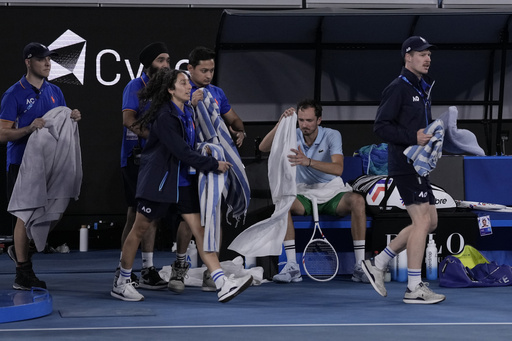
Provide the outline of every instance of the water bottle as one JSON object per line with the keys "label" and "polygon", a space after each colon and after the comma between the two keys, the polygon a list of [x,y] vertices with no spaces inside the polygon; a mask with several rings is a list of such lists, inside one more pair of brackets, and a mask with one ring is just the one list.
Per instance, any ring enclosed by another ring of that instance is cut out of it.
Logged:
{"label": "water bottle", "polygon": [[256,267],[257,259],[256,257],[245,256],[245,269],[249,269],[255,267]]}
{"label": "water bottle", "polygon": [[384,277],[384,282],[390,282],[391,280],[391,272],[389,266],[387,266],[386,269]]}
{"label": "water bottle", "polygon": [[189,264],[190,268],[196,268],[198,265],[198,254],[196,245],[194,240],[191,240],[186,253],[186,262]]}
{"label": "water bottle", "polygon": [[398,268],[397,273],[397,281],[400,282],[407,282],[408,280],[407,259],[407,250],[404,250],[398,254],[397,257],[398,258],[397,263]]}
{"label": "water bottle", "polygon": [[429,234],[429,240],[427,245],[425,258],[426,268],[426,276],[428,280],[437,280],[438,275],[437,248],[435,242],[433,238],[433,234]]}
{"label": "water bottle", "polygon": [[80,232],[79,252],[87,252],[88,250],[88,229],[86,225],[81,225]]}
{"label": "water bottle", "polygon": [[[397,281],[398,273],[398,255],[397,255],[390,260],[388,264],[388,269],[390,273],[390,280],[393,281]],[[387,234],[387,245],[389,246],[390,243],[392,239],[391,237],[394,236],[396,237],[396,235]]]}
{"label": "water bottle", "polygon": [[398,275],[398,255],[396,256],[390,260],[389,265],[388,267],[390,272],[392,282],[393,281],[397,281]]}

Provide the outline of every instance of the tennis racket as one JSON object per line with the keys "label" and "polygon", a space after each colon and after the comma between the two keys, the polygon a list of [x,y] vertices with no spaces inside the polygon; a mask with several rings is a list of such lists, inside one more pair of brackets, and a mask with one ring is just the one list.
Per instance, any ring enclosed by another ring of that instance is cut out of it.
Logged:
{"label": "tennis racket", "polygon": [[[312,201],[314,222],[315,222],[313,233],[310,240],[304,250],[302,257],[302,261],[304,269],[308,276],[314,280],[324,282],[329,281],[337,275],[339,263],[337,252],[325,237],[320,227],[318,212],[317,199],[313,197]],[[322,238],[315,238],[317,230],[320,234]]]}
{"label": "tennis racket", "polygon": [[467,201],[459,200],[455,200],[457,207],[464,208],[468,208],[478,210],[487,210],[491,211],[496,210],[500,210],[507,209],[507,206],[499,204],[487,203],[481,202]]}

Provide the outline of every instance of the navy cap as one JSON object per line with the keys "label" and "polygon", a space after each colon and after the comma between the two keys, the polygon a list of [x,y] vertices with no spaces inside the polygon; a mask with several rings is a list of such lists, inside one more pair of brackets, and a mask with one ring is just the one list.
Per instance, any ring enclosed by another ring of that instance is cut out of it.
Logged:
{"label": "navy cap", "polygon": [[45,45],[35,42],[31,42],[24,47],[23,54],[23,59],[29,59],[33,57],[40,58],[44,58],[48,56],[54,56],[58,54],[54,51],[50,51]]}
{"label": "navy cap", "polygon": [[412,36],[407,39],[406,39],[402,45],[402,51],[401,49],[402,57],[405,57],[405,54],[410,52],[413,51],[422,51],[427,50],[430,48],[435,48],[435,45],[430,44],[427,40],[422,37],[418,36]]}

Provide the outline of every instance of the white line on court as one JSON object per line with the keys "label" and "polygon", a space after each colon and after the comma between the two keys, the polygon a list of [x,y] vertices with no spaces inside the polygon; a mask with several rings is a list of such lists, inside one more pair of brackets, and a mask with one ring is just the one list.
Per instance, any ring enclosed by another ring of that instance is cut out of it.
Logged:
{"label": "white line on court", "polygon": [[123,326],[101,327],[88,327],[66,328],[34,328],[12,329],[4,329],[0,328],[1,332],[55,331],[68,331],[91,330],[118,330],[141,329],[178,329],[201,328],[259,328],[263,327],[267,328],[272,327],[276,327],[280,328],[285,327],[350,327],[373,326],[464,326],[468,325],[473,326],[480,325],[484,326],[495,325],[512,325],[512,322],[462,322],[460,323],[359,323],[337,324],[265,324],[243,325],[206,325],[160,326]]}

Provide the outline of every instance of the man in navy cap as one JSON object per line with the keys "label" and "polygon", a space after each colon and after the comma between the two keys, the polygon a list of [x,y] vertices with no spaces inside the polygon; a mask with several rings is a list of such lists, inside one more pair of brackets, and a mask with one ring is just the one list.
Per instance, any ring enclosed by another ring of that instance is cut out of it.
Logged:
{"label": "man in navy cap", "polygon": [[[142,49],[139,55],[139,61],[144,66],[144,71],[141,76],[130,81],[126,86],[123,93],[122,107],[123,123],[123,137],[121,151],[121,166],[126,200],[128,205],[126,222],[122,235],[121,246],[123,244],[134,223],[137,203],[135,197],[139,166],[138,164],[141,152],[149,133],[148,131],[142,131],[132,124],[141,116],[138,96],[138,92],[145,87],[153,75],[162,68],[169,68],[170,64],[169,52],[165,43],[161,42],[153,42]],[[167,283],[159,275],[153,264],[153,257],[154,245],[157,227],[156,221],[143,238],[141,243],[142,261],[141,280],[132,272],[131,280],[135,285],[145,289],[162,289],[167,287]],[[120,268],[116,272],[117,279]]]}
{"label": "man in navy cap", "polygon": [[411,145],[426,145],[433,135],[424,133],[424,129],[432,122],[430,95],[433,82],[427,75],[431,65],[431,49],[435,47],[421,36],[413,36],[404,41],[401,52],[404,64],[401,74],[384,89],[374,125],[374,132],[388,144],[388,174],[393,178],[412,221],[411,225],[404,228],[374,260],[374,265],[369,259],[363,262],[363,269],[374,288],[381,296],[388,296],[384,283],[384,273],[390,260],[403,250],[407,249],[408,283],[403,302],[415,304],[433,304],[446,300],[444,295],[434,293],[421,278],[421,270],[427,235],[436,229],[438,220],[434,197],[428,176],[419,176],[404,154],[404,150]]}
{"label": "man in navy cap", "polygon": [[[31,133],[45,126],[45,121],[42,117],[50,110],[59,106],[67,106],[64,97],[59,87],[46,81],[51,69],[51,57],[57,54],[40,43],[32,42],[24,47],[23,56],[26,68],[26,74],[3,94],[0,107],[0,143],[7,143],[7,192],[9,201],[18,175],[27,142]],[[29,254],[29,242],[24,223],[21,219],[17,218],[14,230],[14,244],[8,248],[8,254],[16,262],[16,277],[13,285],[13,289],[24,290],[30,290],[32,286],[46,288],[45,282],[38,279],[32,268],[31,258]],[[71,113],[71,118],[77,121],[81,119],[81,112],[75,109]]]}

